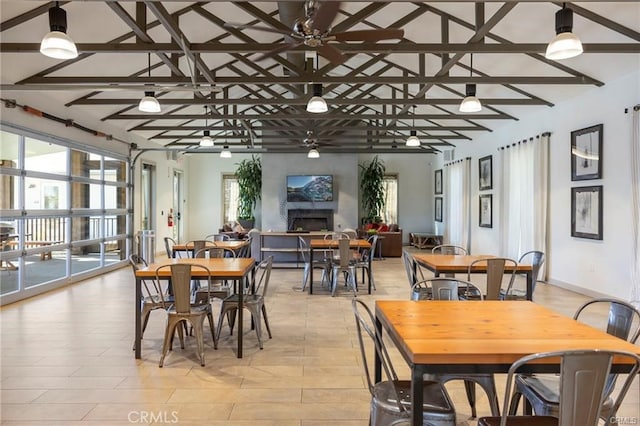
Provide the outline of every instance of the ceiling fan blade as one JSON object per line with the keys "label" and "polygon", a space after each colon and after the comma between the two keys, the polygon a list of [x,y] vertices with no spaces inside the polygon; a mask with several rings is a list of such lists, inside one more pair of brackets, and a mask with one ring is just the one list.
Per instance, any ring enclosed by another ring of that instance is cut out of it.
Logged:
{"label": "ceiling fan blade", "polygon": [[324,1],[319,4],[317,11],[314,13],[312,28],[319,31],[321,34],[327,31],[327,30],[331,25],[337,14],[339,10],[341,2],[337,1]]}
{"label": "ceiling fan blade", "polygon": [[293,43],[283,43],[274,49],[273,49],[258,56],[256,60],[260,61],[270,57],[276,56],[278,54],[283,52],[294,48],[304,43],[301,41]]}
{"label": "ceiling fan blade", "polygon": [[337,41],[358,41],[373,42],[390,39],[402,39],[404,36],[404,30],[395,28],[387,28],[389,29],[358,30],[336,33],[331,35]]}
{"label": "ceiling fan blade", "polygon": [[342,52],[341,52],[336,48],[327,44],[325,44],[318,47],[317,50],[319,54],[327,59],[334,64],[342,64],[346,59]]}
{"label": "ceiling fan blade", "polygon": [[296,35],[289,30],[283,30],[275,28],[256,25],[248,25],[233,23],[225,23],[223,26],[227,28],[246,29],[260,31],[292,36]]}

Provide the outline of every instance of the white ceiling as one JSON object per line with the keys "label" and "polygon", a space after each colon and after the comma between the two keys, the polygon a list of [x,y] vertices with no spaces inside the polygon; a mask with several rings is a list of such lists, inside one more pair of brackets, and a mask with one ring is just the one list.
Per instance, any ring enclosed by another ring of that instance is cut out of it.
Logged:
{"label": "white ceiling", "polygon": [[[152,77],[171,77],[171,71],[159,58],[158,44],[178,46],[165,25],[154,25],[146,31],[150,42],[135,41],[131,27],[115,12],[122,9],[135,23],[137,2],[75,1],[59,3],[67,13],[69,35],[86,57],[64,62],[40,55],[37,46],[48,30],[47,10],[54,2],[1,0],[0,9],[1,32],[0,55],[2,99],[15,99],[20,105],[40,94],[50,101],[33,107],[52,109],[44,111],[60,117],[92,117],[172,148],[195,149],[206,123],[218,143],[226,138],[231,146],[248,144],[247,126],[253,128],[255,150],[301,151],[307,130],[314,130],[323,149],[344,152],[374,151],[409,152],[402,144],[413,125],[431,128],[418,132],[424,145],[413,152],[430,153],[473,138],[477,134],[543,108],[547,108],[640,68],[640,2],[583,2],[566,4],[574,9],[574,30],[585,46],[584,55],[556,63],[544,60],[544,45],[554,37],[554,15],[562,3],[538,2],[463,2],[393,3],[343,2],[332,26],[342,31],[400,26],[404,31],[404,39],[378,42],[384,53],[356,53],[334,68],[320,55],[314,76],[301,60],[284,80],[284,65],[270,58],[258,62],[259,53],[232,53],[219,51],[226,43],[245,44],[264,49],[264,43],[279,43],[283,36],[265,31],[228,29],[219,24],[226,22],[274,27],[280,19],[278,2],[200,2],[201,9],[186,1],[148,2],[144,9],[149,25],[158,19],[158,9],[178,16],[178,25],[189,52],[203,50],[199,58],[215,78],[220,80],[212,99],[193,105],[163,104],[163,117],[141,117],[136,105],[146,80],[147,72],[147,50],[151,50]],[[436,76],[445,61],[437,53],[430,53],[430,47],[443,45],[443,19],[448,18],[448,43],[467,50],[448,75],[464,79],[430,86],[423,98],[415,99],[426,83],[415,78]],[[496,77],[490,82],[478,82],[478,96],[485,106],[479,117],[457,117],[457,105],[462,98],[473,50],[473,75]],[[306,79],[338,76],[348,81],[323,85],[331,110],[328,115],[310,117],[304,110],[304,102],[310,95]],[[492,23],[492,16],[513,6],[480,41],[503,50],[515,47],[516,53],[482,52],[482,45],[469,43],[475,33],[474,23]],[[195,100],[188,84],[181,91],[169,90],[160,100]],[[179,69],[188,83],[192,70],[186,55],[172,50],[166,54],[176,53]],[[77,85],[87,84],[85,77],[103,77],[94,85],[103,87],[113,79],[113,90],[99,91]],[[383,70],[382,77],[413,77],[414,83],[384,83],[372,75]],[[535,77],[577,77],[583,76],[588,85],[577,81],[549,82],[529,79]],[[53,77],[69,77],[64,90],[51,86]],[[418,43],[423,52],[397,53],[394,48],[409,48]],[[117,78],[127,78],[135,90],[123,90],[124,86]],[[244,82],[224,83],[224,78],[244,77]],[[225,122],[214,117],[219,114],[236,114]],[[365,125],[376,126],[378,130],[354,132]],[[301,84],[287,83],[302,71]],[[505,84],[502,78],[523,77],[515,83]],[[205,122],[205,102],[214,110]],[[299,104],[287,105],[282,99],[299,99]],[[254,83],[256,78],[272,79],[271,83]],[[351,104],[339,104],[336,98],[347,98]],[[538,50],[522,54],[530,44]],[[277,126],[275,130],[260,130],[261,126]],[[131,49],[137,45],[145,46],[132,54]],[[450,130],[451,126],[475,130]],[[390,148],[395,136],[398,148]],[[117,51],[116,38],[124,50]],[[275,24],[265,21],[270,14]],[[296,114],[290,120],[282,114]],[[27,90],[35,84],[39,91]]]}

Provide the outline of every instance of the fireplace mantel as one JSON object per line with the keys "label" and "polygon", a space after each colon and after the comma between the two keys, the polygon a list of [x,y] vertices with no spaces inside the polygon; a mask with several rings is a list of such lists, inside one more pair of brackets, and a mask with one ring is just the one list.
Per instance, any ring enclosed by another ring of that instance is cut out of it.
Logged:
{"label": "fireplace mantel", "polygon": [[288,209],[287,230],[294,230],[301,229],[305,231],[312,231],[333,230],[333,219],[334,211],[331,209]]}

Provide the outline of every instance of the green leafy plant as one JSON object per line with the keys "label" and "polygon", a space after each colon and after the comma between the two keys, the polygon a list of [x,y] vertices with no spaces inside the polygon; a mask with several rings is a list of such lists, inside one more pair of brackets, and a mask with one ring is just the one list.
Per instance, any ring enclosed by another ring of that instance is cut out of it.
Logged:
{"label": "green leafy plant", "polygon": [[371,222],[380,217],[385,203],[384,194],[384,178],[386,169],[383,161],[376,156],[368,163],[362,163],[359,165],[360,171],[361,204],[364,217],[365,222]]}
{"label": "green leafy plant", "polygon": [[235,177],[237,178],[239,187],[238,219],[254,219],[253,211],[257,202],[261,198],[262,178],[262,168],[260,158],[253,155],[251,159],[245,159],[238,163],[238,167],[235,173]]}

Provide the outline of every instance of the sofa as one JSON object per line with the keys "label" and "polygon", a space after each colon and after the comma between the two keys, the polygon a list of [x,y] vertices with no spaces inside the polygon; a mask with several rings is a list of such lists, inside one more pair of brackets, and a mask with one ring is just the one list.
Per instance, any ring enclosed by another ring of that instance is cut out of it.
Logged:
{"label": "sofa", "polygon": [[358,233],[361,238],[366,238],[369,234],[369,229],[376,229],[376,233],[380,237],[378,241],[379,247],[376,251],[376,256],[380,255],[383,257],[402,257],[403,235],[402,228],[395,224],[387,225],[378,223],[376,228],[374,223],[374,227],[362,228],[358,230]]}

